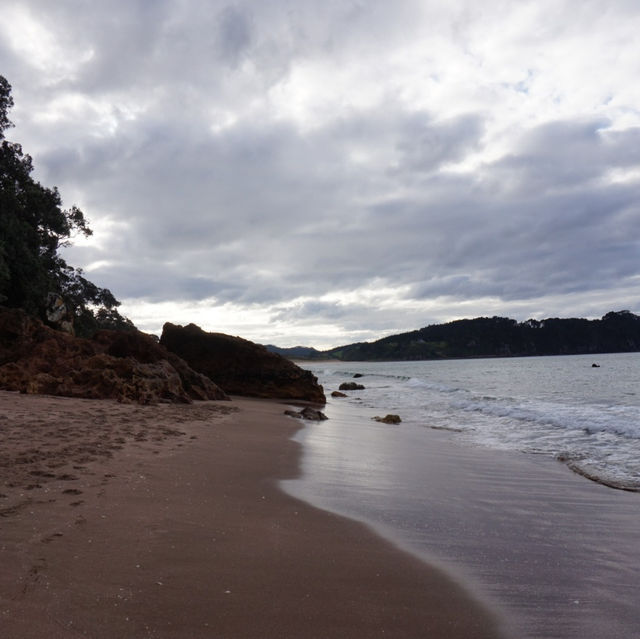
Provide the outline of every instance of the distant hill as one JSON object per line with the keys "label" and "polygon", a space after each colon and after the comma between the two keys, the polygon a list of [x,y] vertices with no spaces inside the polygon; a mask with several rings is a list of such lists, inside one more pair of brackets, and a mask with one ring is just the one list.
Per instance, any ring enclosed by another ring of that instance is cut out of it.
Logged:
{"label": "distant hill", "polygon": [[299,346],[283,348],[273,345],[265,345],[268,351],[278,354],[290,359],[311,359],[326,358],[327,356],[323,352],[311,347]]}
{"label": "distant hill", "polygon": [[[332,358],[347,361],[419,360],[457,358],[582,354],[640,351],[640,317],[628,311],[609,312],[599,320],[550,318],[542,320],[529,320],[519,323],[515,320],[502,317],[485,317],[459,320],[444,324],[432,325],[410,332],[389,336],[373,342],[355,343],[323,351],[302,347],[277,351],[285,356],[311,359],[322,358]],[[294,356],[286,351],[296,351]]]}
{"label": "distant hill", "polygon": [[479,357],[547,355],[640,351],[640,317],[628,311],[609,312],[601,320],[551,318],[543,320],[530,320],[520,323],[508,318],[499,317],[468,319],[437,325],[431,325],[415,331],[391,336],[369,343],[358,343],[335,348],[325,352],[327,356],[343,360],[412,360]]}

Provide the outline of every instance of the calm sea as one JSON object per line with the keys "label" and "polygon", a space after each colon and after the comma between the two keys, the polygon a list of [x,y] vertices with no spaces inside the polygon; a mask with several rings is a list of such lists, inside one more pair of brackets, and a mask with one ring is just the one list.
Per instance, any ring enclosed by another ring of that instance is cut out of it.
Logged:
{"label": "calm sea", "polygon": [[[517,634],[524,637],[626,638],[640,636],[640,493],[640,437],[640,353],[607,355],[414,362],[330,362],[306,363],[329,393],[345,381],[359,381],[366,389],[348,392],[348,398],[330,399],[325,410],[330,420],[307,425],[296,437],[303,445],[303,478],[283,483],[286,490],[321,507],[367,522],[395,543],[459,576],[478,596],[503,611]],[[397,425],[379,424],[370,418],[389,413],[399,414],[403,422]]]}
{"label": "calm sea", "polygon": [[459,432],[462,439],[486,447],[559,457],[568,461],[572,467],[604,482],[640,490],[640,353],[626,353],[595,356],[577,356],[413,362],[319,364],[305,367],[312,369],[326,389],[333,390],[356,373],[365,375],[360,381],[367,389],[351,395],[346,401],[381,413],[400,413],[403,421],[428,428],[440,428]]}

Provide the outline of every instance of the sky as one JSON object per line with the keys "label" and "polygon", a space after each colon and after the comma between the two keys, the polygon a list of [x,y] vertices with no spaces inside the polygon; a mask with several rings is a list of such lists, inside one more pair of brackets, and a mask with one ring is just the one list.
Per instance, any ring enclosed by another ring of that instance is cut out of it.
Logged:
{"label": "sky", "polygon": [[283,0],[226,2],[215,0],[112,0],[100,3],[77,0],[1,0],[0,71],[12,85],[15,104],[7,137],[33,156],[36,180],[59,188],[65,207],[80,206],[95,235],[76,238],[63,257],[96,284],[110,289],[122,303],[121,311],[143,331],[160,334],[165,321],[246,337],[259,343],[324,348],[380,337],[454,319],[497,315],[515,318],[599,317],[612,310],[639,312],[640,266],[640,6],[637,0]]}

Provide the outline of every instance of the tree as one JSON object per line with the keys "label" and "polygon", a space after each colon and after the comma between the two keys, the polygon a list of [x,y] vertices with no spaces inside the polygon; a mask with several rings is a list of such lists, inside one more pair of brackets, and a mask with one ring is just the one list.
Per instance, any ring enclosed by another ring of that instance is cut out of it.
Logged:
{"label": "tree", "polygon": [[6,78],[0,75],[0,140],[4,139],[4,130],[13,125],[8,118],[8,112],[13,105],[13,99],[11,95],[11,87]]}
{"label": "tree", "polygon": [[92,234],[81,210],[74,206],[67,210],[62,209],[62,201],[57,188],[46,188],[32,178],[33,165],[31,157],[23,152],[21,145],[5,140],[5,132],[12,124],[8,117],[8,111],[13,105],[11,87],[6,78],[0,76],[0,303],[13,307],[23,308],[28,313],[45,319],[44,310],[48,294],[55,293],[62,297],[74,316],[74,323],[79,334],[90,334],[101,326],[101,319],[108,319],[109,327],[133,328],[133,324],[118,313],[117,308],[120,304],[108,289],[98,287],[84,278],[82,271],[69,266],[58,252],[61,247],[68,245],[73,235],[79,233],[85,236]]}

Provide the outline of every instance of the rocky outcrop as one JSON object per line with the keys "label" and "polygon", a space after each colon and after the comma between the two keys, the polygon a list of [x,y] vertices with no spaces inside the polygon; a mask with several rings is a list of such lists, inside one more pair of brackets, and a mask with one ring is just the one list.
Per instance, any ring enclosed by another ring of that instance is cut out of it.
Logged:
{"label": "rocky outcrop", "polygon": [[79,338],[52,329],[18,309],[0,309],[0,389],[36,394],[46,394],[85,398],[105,398],[144,403],[154,403],[158,401],[190,402],[194,399],[228,399],[225,393],[208,378],[192,370],[183,360],[168,351],[149,336],[139,332],[99,331],[92,340]]}
{"label": "rocky outcrop", "polygon": [[218,333],[207,333],[193,323],[183,327],[166,322],[164,326],[160,343],[169,350],[185,360],[190,367],[207,376],[228,393],[246,396],[302,400],[324,404],[326,401],[322,386],[318,384],[316,377],[279,355],[269,352],[265,347],[241,338]]}

